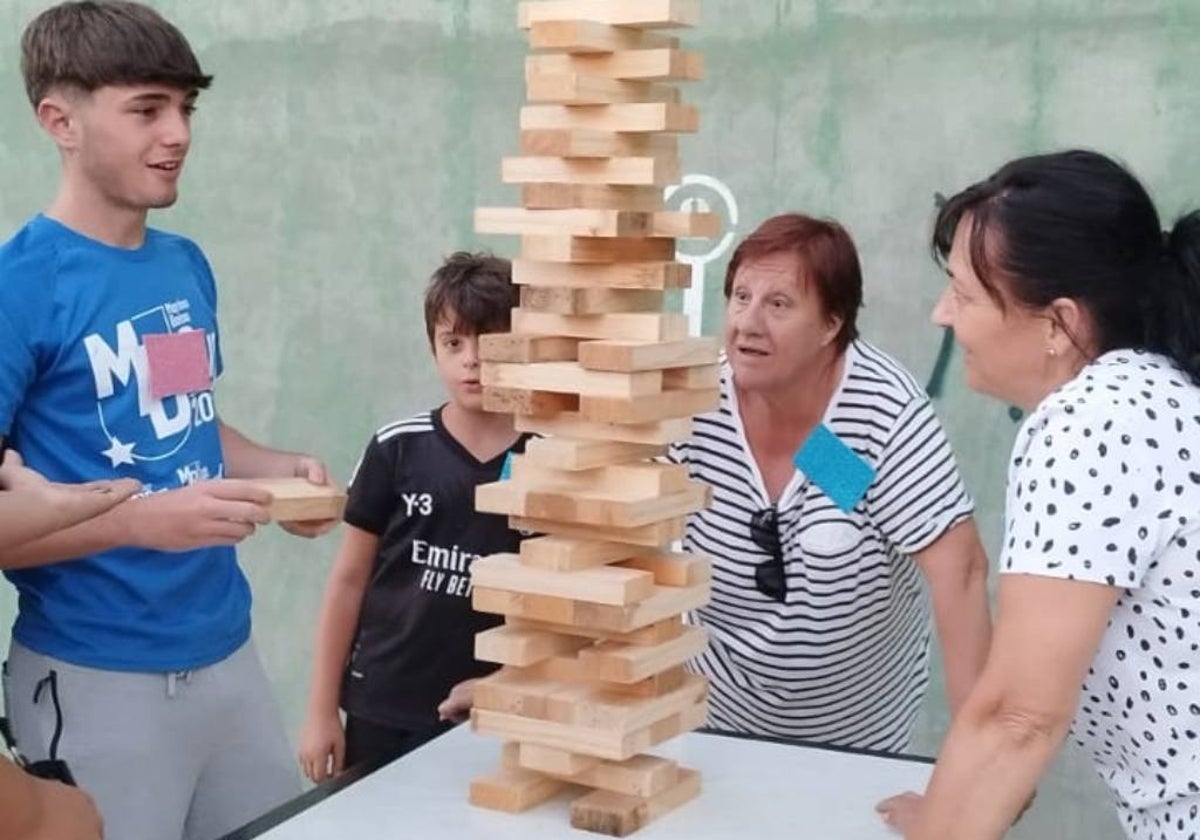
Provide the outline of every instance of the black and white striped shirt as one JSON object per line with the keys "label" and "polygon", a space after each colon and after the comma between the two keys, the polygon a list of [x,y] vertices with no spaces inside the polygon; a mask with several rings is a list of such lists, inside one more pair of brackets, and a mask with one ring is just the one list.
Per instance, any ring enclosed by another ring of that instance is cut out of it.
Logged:
{"label": "black and white striped shirt", "polygon": [[725,729],[889,751],[905,750],[928,680],[929,607],[920,571],[911,558],[972,513],[973,507],[940,424],[922,388],[894,359],[861,340],[848,346],[842,379],[822,422],[877,472],[865,496],[846,514],[798,470],[776,503],[789,592],[783,604],[757,591],[754,568],[769,557],[750,539],[751,516],[771,504],[743,430],[728,362],[722,364],[720,410],[696,418],[692,438],[672,447],[672,459],[688,464],[692,476],[713,485],[713,505],[689,518],[683,547],[714,558],[712,601],[690,618],[710,629],[710,649],[692,665],[711,678],[710,725]]}

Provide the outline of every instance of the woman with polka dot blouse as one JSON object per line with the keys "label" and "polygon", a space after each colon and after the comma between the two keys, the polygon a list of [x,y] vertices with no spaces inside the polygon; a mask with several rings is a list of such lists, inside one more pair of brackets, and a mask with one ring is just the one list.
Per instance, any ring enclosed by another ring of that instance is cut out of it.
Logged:
{"label": "woman with polka dot blouse", "polygon": [[951,327],[963,349],[969,386],[1030,410],[1010,458],[997,622],[985,669],[952,725],[924,799],[909,795],[882,804],[885,819],[919,840],[1000,838],[1014,821],[1069,732],[1110,788],[1126,835],[1139,840],[1200,839],[1200,380],[1200,211],[1182,217],[1167,234],[1144,188],[1121,166],[1096,153],[1075,151],[1016,160],[948,201],[938,217],[933,245],[951,280],[933,313],[936,324]]}

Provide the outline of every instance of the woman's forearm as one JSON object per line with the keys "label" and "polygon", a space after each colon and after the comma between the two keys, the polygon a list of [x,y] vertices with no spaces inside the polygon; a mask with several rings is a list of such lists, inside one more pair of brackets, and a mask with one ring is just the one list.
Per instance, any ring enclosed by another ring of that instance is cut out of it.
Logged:
{"label": "woman's forearm", "polygon": [[1033,794],[1038,782],[1059,749],[1069,728],[1069,718],[1027,712],[999,700],[985,700],[977,691],[958,714],[944,743],[926,795],[917,828],[906,836],[907,840],[995,840],[1004,836]]}

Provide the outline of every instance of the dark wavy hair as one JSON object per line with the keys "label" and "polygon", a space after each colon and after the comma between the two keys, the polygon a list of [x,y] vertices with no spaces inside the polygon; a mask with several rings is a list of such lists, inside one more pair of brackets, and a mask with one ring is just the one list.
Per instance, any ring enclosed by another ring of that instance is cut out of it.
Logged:
{"label": "dark wavy hair", "polygon": [[459,252],[452,253],[431,276],[424,299],[424,314],[428,339],[432,347],[438,322],[452,313],[456,320],[452,326],[455,332],[472,335],[508,331],[511,321],[511,311],[519,302],[518,287],[511,282],[511,261],[486,253]]}
{"label": "dark wavy hair", "polygon": [[1040,310],[1059,298],[1075,299],[1089,315],[1097,355],[1118,348],[1144,349],[1171,357],[1200,385],[1200,209],[1181,216],[1170,231],[1163,231],[1153,202],[1142,184],[1126,169],[1108,157],[1092,151],[1073,150],[1012,160],[986,179],[949,198],[938,213],[932,243],[935,260],[945,265],[959,223],[971,225],[970,265],[991,297],[1002,307],[1009,303]]}

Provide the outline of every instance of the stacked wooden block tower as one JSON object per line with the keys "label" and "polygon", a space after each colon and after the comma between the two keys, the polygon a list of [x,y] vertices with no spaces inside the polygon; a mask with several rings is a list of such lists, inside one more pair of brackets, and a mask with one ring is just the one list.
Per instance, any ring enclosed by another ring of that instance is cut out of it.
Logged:
{"label": "stacked wooden block tower", "polygon": [[696,0],[544,0],[519,4],[520,26],[528,30],[533,50],[526,63],[528,105],[521,110],[521,156],[503,160],[503,181],[522,185],[522,208],[479,208],[476,231],[521,235],[521,250],[512,272],[522,291],[509,334],[484,336],[481,348],[485,408],[516,414],[517,429],[543,435],[512,459],[509,478],[477,489],[478,510],[509,515],[513,527],[540,535],[523,540],[519,554],[484,557],[473,565],[473,604],[480,611],[504,614],[505,624],[477,636],[476,657],[504,665],[475,688],[474,730],[505,739],[498,772],[471,783],[473,804],[508,811],[525,810],[574,785],[593,789],[571,804],[572,826],[622,836],[699,793],[699,774],[644,750],[703,724],[708,684],[682,666],[707,644],[703,629],[682,624],[681,614],[708,601],[709,559],[670,552],[688,514],[708,504],[708,489],[679,466],[658,462],[670,442],[690,435],[691,415],[716,408],[719,402],[716,340],[689,337],[684,315],[664,312],[664,291],[688,287],[691,271],[675,260],[675,237],[715,236],[720,222],[714,214],[667,212],[662,187],[679,179],[677,133],[697,130],[698,116],[670,83],[700,78],[701,61],[659,30],[696,23]]}

